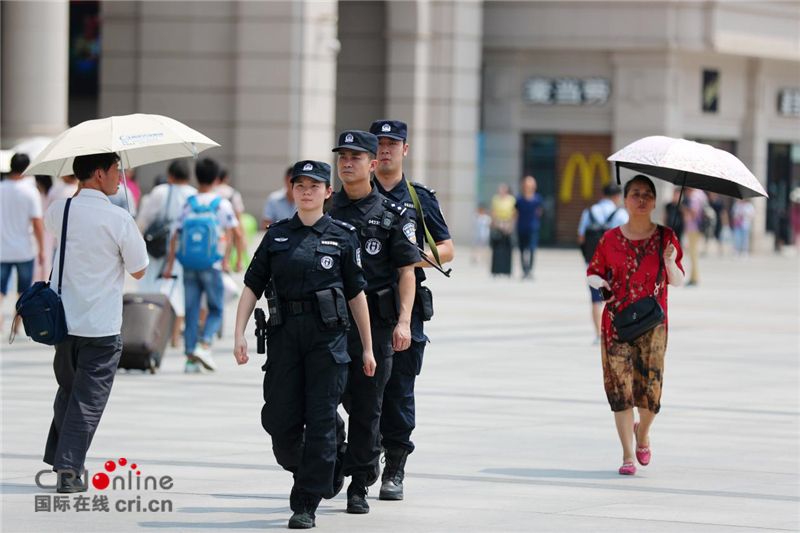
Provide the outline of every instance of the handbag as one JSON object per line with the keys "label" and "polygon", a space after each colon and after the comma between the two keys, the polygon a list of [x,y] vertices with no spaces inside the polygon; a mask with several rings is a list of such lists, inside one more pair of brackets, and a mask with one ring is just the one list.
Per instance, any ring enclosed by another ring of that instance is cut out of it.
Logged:
{"label": "handbag", "polygon": [[621,311],[615,314],[613,321],[619,341],[629,343],[639,338],[662,323],[666,318],[664,312],[657,299],[661,286],[663,267],[663,228],[659,226],[660,243],[659,248],[659,269],[655,285],[654,296],[648,296],[634,302]]}
{"label": "handbag", "polygon": [[[66,338],[68,334],[67,324],[61,296],[65,255],[68,215],[72,198],[68,198],[66,203],[62,225],[58,282],[57,292],[52,290],[50,280],[37,282],[21,295],[16,304],[16,315],[21,317],[26,335],[36,342],[50,346],[58,344]],[[9,343],[13,343],[13,337],[9,337]],[[50,277],[52,280],[52,270]]]}
{"label": "handbag", "polygon": [[165,208],[165,215],[158,218],[149,224],[144,233],[144,238],[148,254],[154,258],[159,259],[167,255],[169,248],[169,241],[172,222],[168,217],[173,188],[170,183],[168,196]]}

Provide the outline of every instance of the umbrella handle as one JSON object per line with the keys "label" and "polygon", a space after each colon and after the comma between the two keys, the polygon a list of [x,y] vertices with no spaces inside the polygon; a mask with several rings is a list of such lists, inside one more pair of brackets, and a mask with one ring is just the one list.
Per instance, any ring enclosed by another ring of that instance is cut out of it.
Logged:
{"label": "umbrella handle", "polygon": [[677,217],[681,207],[683,195],[685,189],[686,177],[687,173],[685,170],[683,173],[683,181],[680,192],[679,196],[679,200],[674,213],[673,214],[671,223],[670,227],[674,229]]}
{"label": "umbrella handle", "polygon": [[124,159],[122,155],[120,157],[120,168],[122,173],[123,179],[124,189],[126,204],[127,211],[131,214],[127,183],[125,172],[124,163]]}

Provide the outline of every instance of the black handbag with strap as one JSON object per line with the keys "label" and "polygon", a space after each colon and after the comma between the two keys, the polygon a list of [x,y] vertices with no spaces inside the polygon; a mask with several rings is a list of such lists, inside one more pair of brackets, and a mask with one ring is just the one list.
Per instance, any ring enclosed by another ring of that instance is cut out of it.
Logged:
{"label": "black handbag with strap", "polygon": [[619,341],[631,343],[664,322],[666,316],[657,299],[661,287],[663,270],[663,263],[664,234],[663,227],[659,226],[659,269],[655,284],[654,296],[648,296],[632,303],[614,316],[613,321]]}
{"label": "black handbag with strap", "polygon": [[172,222],[169,217],[169,212],[173,189],[174,185],[168,184],[169,190],[164,213],[155,220],[149,224],[144,233],[144,238],[148,254],[157,259],[159,259],[166,256],[169,250],[169,244]]}

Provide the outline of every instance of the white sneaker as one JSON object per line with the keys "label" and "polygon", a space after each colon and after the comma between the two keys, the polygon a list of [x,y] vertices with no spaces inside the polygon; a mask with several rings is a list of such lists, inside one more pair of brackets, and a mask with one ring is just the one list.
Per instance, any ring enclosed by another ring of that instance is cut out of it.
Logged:
{"label": "white sneaker", "polygon": [[193,354],[197,361],[206,369],[211,371],[215,371],[217,367],[214,361],[212,356],[212,352],[211,348],[204,348],[201,346],[195,347],[195,349]]}
{"label": "white sneaker", "polygon": [[195,373],[202,373],[203,369],[200,364],[193,361],[187,360],[185,367],[184,372],[188,374]]}

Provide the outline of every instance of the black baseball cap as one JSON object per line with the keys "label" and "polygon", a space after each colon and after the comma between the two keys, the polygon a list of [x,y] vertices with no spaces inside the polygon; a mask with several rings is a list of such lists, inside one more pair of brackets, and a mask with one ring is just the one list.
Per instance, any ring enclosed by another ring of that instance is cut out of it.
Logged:
{"label": "black baseball cap", "polygon": [[292,176],[291,181],[292,183],[298,178],[302,176],[308,177],[316,181],[330,184],[331,167],[327,163],[311,160],[303,160],[303,161],[296,162],[292,168]]}
{"label": "black baseball cap", "polygon": [[405,142],[407,138],[407,124],[401,121],[381,119],[373,122],[369,130],[370,132],[378,137],[387,137]]}
{"label": "black baseball cap", "polygon": [[348,149],[357,151],[370,152],[377,155],[378,149],[378,138],[374,135],[370,133],[358,130],[346,130],[339,135],[338,142],[338,146],[331,151],[337,152],[343,149]]}

